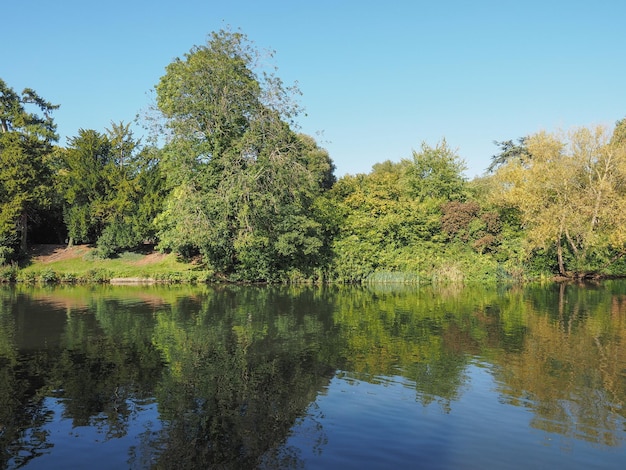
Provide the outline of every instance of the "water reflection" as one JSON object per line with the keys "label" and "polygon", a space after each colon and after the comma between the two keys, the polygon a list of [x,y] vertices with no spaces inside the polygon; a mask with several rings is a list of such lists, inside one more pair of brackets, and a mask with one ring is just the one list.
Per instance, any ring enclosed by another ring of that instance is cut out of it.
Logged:
{"label": "water reflection", "polygon": [[[474,465],[494,463],[517,444],[534,445],[531,430],[605,448],[623,448],[625,435],[626,363],[626,283],[614,281],[592,286],[559,286],[500,289],[453,289],[445,291],[405,288],[142,287],[4,288],[0,290],[0,467],[79,466],[88,448],[92,467],[149,468],[291,468],[346,464],[340,460],[325,460],[337,441],[346,449],[372,437],[380,443],[394,436],[379,452],[364,448],[357,466],[366,467],[391,462],[388,449],[395,448],[395,464],[403,466],[416,459],[434,459],[435,445],[426,457],[426,446],[415,446],[415,440],[430,441],[435,429],[456,445],[437,440],[440,452]],[[470,451],[458,443],[469,440],[479,420],[494,440],[512,429],[527,429],[512,442]],[[415,411],[415,403],[428,412],[429,426],[419,429],[404,419]],[[470,410],[483,409],[482,416],[469,418]],[[546,463],[554,455],[537,452]],[[503,414],[515,416],[505,422],[498,419]],[[453,466],[438,460],[440,469]],[[360,413],[345,413],[356,405]],[[342,416],[341,434],[336,418]],[[93,459],[101,451],[104,460]]]}

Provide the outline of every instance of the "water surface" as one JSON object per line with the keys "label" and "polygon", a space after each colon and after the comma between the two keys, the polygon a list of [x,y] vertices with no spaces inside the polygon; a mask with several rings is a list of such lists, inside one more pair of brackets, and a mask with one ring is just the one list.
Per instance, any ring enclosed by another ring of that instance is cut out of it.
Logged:
{"label": "water surface", "polygon": [[109,286],[38,288],[34,287],[0,288],[0,468],[325,468],[608,468],[626,468],[626,282],[613,281],[594,285],[569,285],[517,288],[420,289],[399,286],[330,288]]}

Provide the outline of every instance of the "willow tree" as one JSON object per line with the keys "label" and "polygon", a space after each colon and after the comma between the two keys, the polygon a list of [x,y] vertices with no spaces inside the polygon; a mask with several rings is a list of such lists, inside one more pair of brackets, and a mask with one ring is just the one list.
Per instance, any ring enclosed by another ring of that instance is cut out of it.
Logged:
{"label": "willow tree", "polygon": [[566,276],[583,276],[605,270],[626,252],[626,148],[626,142],[618,138],[613,138],[605,127],[575,129],[565,136],[541,132],[528,138],[526,143],[529,155],[513,160],[499,168],[495,174],[501,188],[500,201],[516,206],[521,211],[523,224],[526,229],[529,250],[543,249],[554,252],[559,274]]}
{"label": "willow tree", "polygon": [[298,112],[292,89],[284,87],[280,79],[259,69],[261,55],[242,33],[220,31],[211,35],[206,45],[193,47],[183,58],[178,58],[168,65],[156,88],[157,106],[164,119],[167,139],[160,163],[171,191],[159,219],[161,247],[189,255],[200,254],[217,271],[247,280],[275,280],[294,270],[309,272],[323,259],[328,245],[322,223],[315,210],[315,201],[332,181],[333,166],[327,154],[307,137],[299,135],[291,129],[291,122]]}
{"label": "willow tree", "polygon": [[0,262],[5,260],[10,253],[14,241],[19,240],[19,248],[24,252],[27,246],[28,222],[35,214],[48,206],[51,200],[51,172],[49,162],[53,147],[53,143],[57,141],[56,127],[50,113],[59,107],[46,101],[33,90],[28,88],[24,89],[21,94],[17,93],[0,78]]}

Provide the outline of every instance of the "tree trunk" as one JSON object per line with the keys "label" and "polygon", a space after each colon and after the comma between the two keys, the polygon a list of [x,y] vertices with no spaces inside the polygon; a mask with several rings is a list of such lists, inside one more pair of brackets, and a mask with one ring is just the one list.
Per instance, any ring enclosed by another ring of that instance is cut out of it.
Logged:
{"label": "tree trunk", "polygon": [[557,243],[557,252],[558,264],[559,274],[565,276],[566,274],[564,266],[561,240],[560,236]]}
{"label": "tree trunk", "polygon": [[20,248],[23,253],[26,253],[27,249],[27,226],[28,216],[26,212],[23,212],[20,217],[21,234],[20,237]]}

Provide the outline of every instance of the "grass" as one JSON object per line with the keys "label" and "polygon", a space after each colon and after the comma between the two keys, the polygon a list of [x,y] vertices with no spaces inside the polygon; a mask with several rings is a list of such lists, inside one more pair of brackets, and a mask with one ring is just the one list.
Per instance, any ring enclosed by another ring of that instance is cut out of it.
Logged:
{"label": "grass", "polygon": [[48,258],[33,258],[30,264],[21,268],[17,274],[17,280],[25,282],[42,282],[46,283],[59,282],[104,282],[114,278],[128,278],[151,279],[167,282],[206,281],[209,277],[208,273],[201,271],[194,265],[180,261],[175,254],[159,255],[148,255],[130,252],[121,254],[117,257],[110,259],[101,259],[95,258],[89,253],[78,256],[67,256],[60,259]]}
{"label": "grass", "polygon": [[409,273],[393,271],[377,271],[368,276],[364,282],[366,283],[373,284],[397,283],[402,284],[420,284],[421,280],[419,274],[415,273]]}

